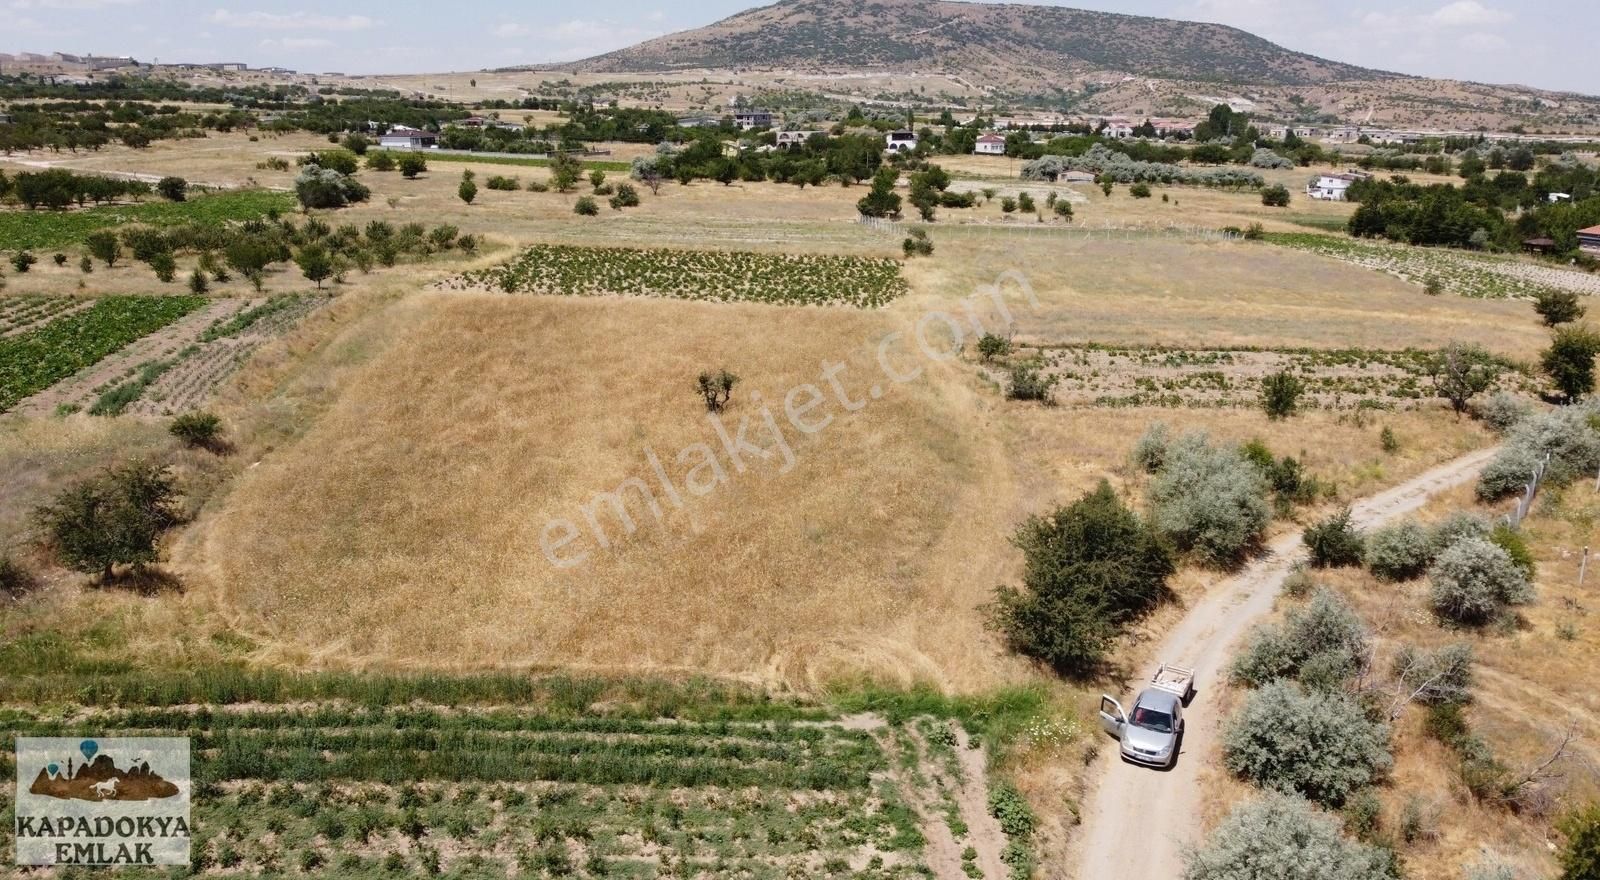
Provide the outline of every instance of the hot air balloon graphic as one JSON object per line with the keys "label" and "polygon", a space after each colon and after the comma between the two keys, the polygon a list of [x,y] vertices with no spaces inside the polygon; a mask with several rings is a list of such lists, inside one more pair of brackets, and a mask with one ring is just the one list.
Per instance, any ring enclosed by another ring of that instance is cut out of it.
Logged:
{"label": "hot air balloon graphic", "polygon": [[97,743],[92,740],[84,740],[79,747],[86,760],[92,762],[99,749]]}
{"label": "hot air balloon graphic", "polygon": [[60,773],[60,766],[56,763],[50,763],[46,769],[51,778],[59,777]]}

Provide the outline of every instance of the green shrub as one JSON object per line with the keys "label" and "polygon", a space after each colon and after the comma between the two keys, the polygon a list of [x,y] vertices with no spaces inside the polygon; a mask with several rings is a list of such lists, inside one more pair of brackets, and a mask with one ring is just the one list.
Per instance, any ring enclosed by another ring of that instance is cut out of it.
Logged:
{"label": "green shrub", "polygon": [[1375,529],[1366,539],[1365,561],[1373,575],[1381,580],[1392,582],[1406,581],[1422,576],[1433,561],[1434,549],[1432,538],[1426,529],[1416,522],[1408,520]]}
{"label": "green shrub", "polygon": [[116,565],[144,565],[156,560],[156,540],[179,521],[171,475],[165,467],[151,463],[135,463],[79,483],[61,492],[50,505],[37,509],[36,517],[62,561],[74,570],[99,574],[103,583],[109,580]]}
{"label": "green shrub", "polygon": [[1287,371],[1280,371],[1263,377],[1261,384],[1261,407],[1271,420],[1280,420],[1293,415],[1298,409],[1299,401],[1305,390],[1305,383],[1297,376]]}
{"label": "green shrub", "polygon": [[637,207],[641,202],[636,188],[631,183],[620,183],[617,187],[614,195],[610,198],[609,203],[614,210],[619,210],[630,207]]}
{"label": "green shrub", "polygon": [[1037,824],[1037,819],[1031,807],[1026,800],[1014,786],[1002,780],[991,786],[989,797],[989,808],[991,815],[997,819],[1003,832],[1010,838],[1028,838],[1033,832]]}
{"label": "green shrub", "polygon": [[370,197],[370,189],[346,174],[331,168],[311,164],[304,167],[297,176],[294,183],[296,196],[301,206],[306,209],[332,209],[344,207],[349,204],[367,201]]}
{"label": "green shrub", "polygon": [[1502,391],[1493,394],[1473,407],[1474,415],[1487,426],[1499,433],[1504,433],[1532,414],[1533,406],[1527,399],[1511,393]]}
{"label": "green shrub", "polygon": [[1430,605],[1440,617],[1457,623],[1476,626],[1486,624],[1500,615],[1510,606],[1526,604],[1533,600],[1533,591],[1523,572],[1501,548],[1481,538],[1465,538],[1439,553],[1430,571]]}
{"label": "green shrub", "polygon": [[164,198],[173,202],[182,202],[186,200],[189,184],[184,178],[173,176],[168,176],[160,179],[156,185],[156,191]]}
{"label": "green shrub", "polygon": [[218,442],[221,425],[220,418],[210,412],[196,411],[180,415],[173,420],[169,426],[169,433],[191,447],[202,448],[211,448]]}
{"label": "green shrub", "polygon": [[37,263],[37,258],[30,252],[26,250],[20,250],[13,255],[10,262],[16,271],[20,274],[24,274],[28,272],[31,266]]}
{"label": "green shrub", "polygon": [[30,572],[8,556],[0,555],[0,594],[14,599],[22,596],[33,589],[36,585],[36,581]]}
{"label": "green shrub", "polygon": [[1150,198],[1152,194],[1151,188],[1147,183],[1139,182],[1130,186],[1129,193],[1133,198],[1140,199]]}
{"label": "green shrub", "polygon": [[1594,391],[1596,355],[1600,355],[1600,334],[1585,326],[1563,326],[1555,331],[1550,347],[1541,355],[1541,366],[1552,382],[1568,401],[1575,401]]}
{"label": "green shrub", "polygon": [[522,188],[520,182],[517,178],[498,175],[494,175],[487,180],[486,185],[488,189],[496,191],[518,191]]}
{"label": "green shrub", "polygon": [[1559,859],[1562,869],[1561,880],[1593,880],[1600,877],[1600,804],[1591,804],[1569,814],[1558,822],[1557,827],[1566,840]]}
{"label": "green shrub", "polygon": [[1236,683],[1256,687],[1281,679],[1301,679],[1314,672],[1319,681],[1305,683],[1324,689],[1334,688],[1361,670],[1367,662],[1371,637],[1358,615],[1333,591],[1319,588],[1308,605],[1290,611],[1282,624],[1263,624],[1255,628],[1247,644],[1231,666],[1230,677]]}
{"label": "green shrub", "polygon": [[170,283],[176,278],[177,264],[175,258],[171,252],[161,252],[151,256],[148,262],[158,280],[164,283]]}
{"label": "green shrub", "polygon": [[913,229],[903,243],[903,252],[905,257],[910,258],[916,256],[931,256],[934,250],[934,246],[926,231],[922,229]]}
{"label": "green shrub", "polygon": [[1045,375],[1037,362],[1025,361],[1011,365],[1007,390],[1007,398],[1012,400],[1027,401],[1038,401],[1048,404],[1052,402],[1052,388],[1061,381],[1058,375]]}
{"label": "green shrub", "polygon": [[1165,464],[1167,453],[1171,443],[1168,426],[1164,422],[1156,421],[1149,425],[1133,447],[1132,458],[1136,465],[1147,474],[1158,473]]}
{"label": "green shrub", "polygon": [[1393,764],[1388,748],[1389,728],[1370,720],[1360,706],[1343,694],[1319,691],[1306,692],[1293,682],[1273,682],[1250,694],[1241,710],[1228,723],[1223,735],[1224,763],[1231,772],[1262,787],[1286,793],[1296,793],[1322,804],[1334,807],[1342,806],[1352,795],[1380,779]]}
{"label": "green shrub", "polygon": [[1391,455],[1400,451],[1401,445],[1397,435],[1390,426],[1384,426],[1380,433],[1380,448],[1386,453]]}
{"label": "green shrub", "polygon": [[1488,539],[1492,533],[1493,525],[1485,515],[1470,511],[1455,511],[1433,526],[1430,532],[1431,554],[1434,557],[1459,541],[1469,538]]}
{"label": "green shrub", "polygon": [[1341,835],[1338,820],[1320,812],[1300,798],[1278,794],[1269,794],[1234,808],[1227,818],[1210,834],[1204,846],[1187,854],[1183,880],[1394,880],[1391,857],[1378,848],[1348,840]]}
{"label": "green shrub", "polygon": [[1522,492],[1537,467],[1549,456],[1544,478],[1546,486],[1565,486],[1578,479],[1593,475],[1600,466],[1600,435],[1591,419],[1592,413],[1588,407],[1566,407],[1527,418],[1515,424],[1507,434],[1500,451],[1481,472],[1477,486],[1477,496],[1483,500],[1493,500]]}
{"label": "green shrub", "polygon": [[189,288],[191,292],[197,295],[202,295],[208,293],[210,286],[210,281],[208,276],[204,272],[197,268],[191,274],[189,281]]}
{"label": "green shrub", "polygon": [[1261,201],[1264,206],[1275,207],[1288,207],[1292,198],[1288,189],[1279,183],[1261,189]]}
{"label": "green shrub", "polygon": [[1123,503],[1104,480],[1097,489],[1047,517],[1031,517],[1012,540],[1024,553],[1025,567],[1022,588],[1001,587],[989,609],[991,626],[1001,632],[1012,649],[1046,663],[1064,674],[1084,674],[1098,666],[1122,626],[1148,612],[1167,595],[1166,582],[1175,569],[1172,558],[1153,529]]}
{"label": "green shrub", "polygon": [[1218,565],[1233,565],[1259,543],[1272,516],[1265,497],[1267,485],[1260,471],[1234,448],[1211,445],[1204,434],[1190,433],[1170,445],[1163,467],[1151,482],[1150,497],[1155,525],[1183,551],[1194,553],[1205,562]]}
{"label": "green shrub", "polygon": [[426,159],[421,153],[410,152],[403,155],[398,159],[397,166],[405,179],[413,179],[428,170]]}
{"label": "green shrub", "polygon": [[977,343],[977,352],[985,362],[992,362],[995,358],[1007,356],[1011,353],[1013,346],[1009,338],[986,332]]}
{"label": "green shrub", "polygon": [[472,204],[475,199],[478,192],[478,188],[475,182],[469,178],[463,178],[459,183],[457,192],[458,196],[464,203],[468,205]]}
{"label": "green shrub", "polygon": [[1303,534],[1303,542],[1308,549],[1312,566],[1316,568],[1360,567],[1364,557],[1364,540],[1362,534],[1354,527],[1351,517],[1351,511],[1348,507],[1307,528]]}
{"label": "green shrub", "polygon": [[1531,583],[1536,577],[1536,562],[1523,534],[1504,522],[1496,523],[1489,537],[1491,542],[1503,550],[1515,565],[1522,571],[1525,578]]}
{"label": "green shrub", "polygon": [[583,216],[597,216],[599,212],[598,206],[594,199],[590,196],[581,196],[575,201],[574,208],[574,213]]}
{"label": "green shrub", "polygon": [[397,164],[393,155],[386,151],[376,151],[366,156],[365,162],[367,169],[379,172],[389,172],[395,170]]}

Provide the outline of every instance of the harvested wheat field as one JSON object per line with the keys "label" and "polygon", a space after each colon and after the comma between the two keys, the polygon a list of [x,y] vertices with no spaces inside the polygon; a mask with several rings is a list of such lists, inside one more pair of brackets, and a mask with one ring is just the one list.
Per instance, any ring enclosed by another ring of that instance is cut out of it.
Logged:
{"label": "harvested wheat field", "polygon": [[[352,378],[338,400],[302,440],[247,470],[224,504],[179,551],[178,566],[252,629],[293,655],[453,666],[543,664],[640,669],[685,667],[806,686],[854,671],[975,689],[1006,678],[1014,666],[985,634],[975,607],[987,600],[1007,557],[1008,513],[982,497],[1010,497],[1012,477],[997,439],[984,429],[997,403],[954,367],[933,364],[921,380],[889,388],[864,343],[895,328],[883,313],[608,299],[592,300],[452,294],[416,296],[394,307],[407,312],[395,341]],[[724,423],[772,455],[743,454],[744,472],[728,454],[693,387],[698,371],[725,367],[742,377]],[[647,482],[663,512],[658,523],[635,485],[624,490],[636,533],[607,505],[583,506],[635,477]],[[832,421],[809,438],[793,428],[783,409],[790,388],[806,425]],[[794,454],[789,469],[761,415],[769,405]],[[858,411],[847,412],[822,375],[823,363],[846,362],[835,377]],[[652,471],[652,451],[673,483],[681,509]],[[551,519],[567,519],[577,537],[546,528]]]}

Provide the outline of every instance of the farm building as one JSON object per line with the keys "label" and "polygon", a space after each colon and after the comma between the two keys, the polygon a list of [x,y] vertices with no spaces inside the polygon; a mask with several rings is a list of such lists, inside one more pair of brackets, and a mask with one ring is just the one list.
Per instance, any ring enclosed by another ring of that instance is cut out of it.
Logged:
{"label": "farm building", "polygon": [[435,133],[403,126],[395,126],[386,133],[380,136],[379,141],[380,146],[388,148],[402,148],[415,149],[437,147],[439,136]]}
{"label": "farm building", "polygon": [[974,149],[974,154],[985,155],[1005,155],[1005,138],[997,134],[987,133],[977,138]]}
{"label": "farm building", "polygon": [[1324,174],[1307,184],[1306,194],[1314,199],[1332,201],[1345,201],[1347,196],[1347,190],[1354,182],[1363,179],[1363,175],[1348,173],[1339,174]]}
{"label": "farm building", "polygon": [[886,140],[886,151],[891,152],[910,152],[916,149],[918,142],[915,132],[908,130],[889,131]]}
{"label": "farm building", "polygon": [[1577,237],[1580,252],[1600,258],[1600,226],[1595,226],[1577,231]]}

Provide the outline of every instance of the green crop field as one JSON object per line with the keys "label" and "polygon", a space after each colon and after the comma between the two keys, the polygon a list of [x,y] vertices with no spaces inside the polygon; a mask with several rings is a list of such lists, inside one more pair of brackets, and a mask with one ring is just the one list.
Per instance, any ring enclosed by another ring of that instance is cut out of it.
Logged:
{"label": "green crop field", "polygon": [[15,336],[0,339],[0,412],[10,409],[22,400],[97,362],[127,345],[178,320],[207,304],[206,298],[190,296],[157,297],[139,296],[103,297],[87,309],[55,319],[44,325]]}
{"label": "green crop field", "polygon": [[286,212],[294,209],[296,202],[293,194],[261,190],[245,190],[196,197],[184,202],[155,201],[134,205],[105,206],[63,211],[0,210],[0,251],[35,250],[72,247],[96,230],[136,223],[167,226],[191,222],[209,224],[255,219],[274,211]]}
{"label": "green crop field", "polygon": [[511,293],[654,296],[717,301],[745,301],[787,305],[842,305],[866,308],[880,307],[903,293],[907,289],[896,260],[857,257],[768,254],[749,252],[535,245],[502,266],[467,273],[448,283],[453,288],[487,287]]}
{"label": "green crop field", "polygon": [[[845,877],[878,880],[929,876],[924,825],[934,809],[960,840],[968,833],[954,796],[964,777],[958,750],[976,747],[958,721],[922,715],[857,716],[848,724],[821,706],[776,700],[737,686],[701,681],[672,682],[493,675],[463,678],[251,672],[229,667],[187,675],[76,668],[73,647],[28,636],[0,652],[16,673],[0,685],[0,702],[19,707],[0,711],[0,772],[12,773],[14,736],[182,736],[191,738],[194,833],[190,870],[210,876],[737,878]],[[0,795],[0,846],[10,849],[12,790]],[[49,708],[59,686],[82,698],[74,709]],[[1020,866],[1030,857],[1019,839],[1005,857]],[[129,868],[119,877],[169,877],[171,872]]]}

